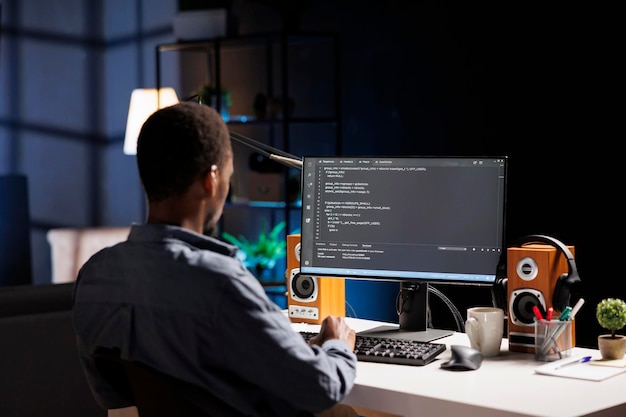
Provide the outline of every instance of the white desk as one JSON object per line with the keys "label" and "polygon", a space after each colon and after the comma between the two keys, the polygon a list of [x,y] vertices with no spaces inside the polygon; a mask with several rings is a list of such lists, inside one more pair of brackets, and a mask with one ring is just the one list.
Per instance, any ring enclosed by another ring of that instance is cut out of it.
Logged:
{"label": "white desk", "polygon": [[[601,417],[626,417],[626,373],[598,382],[534,374],[534,369],[543,363],[535,361],[533,354],[508,352],[508,339],[503,339],[501,354],[494,358],[485,358],[480,368],[474,371],[456,372],[440,369],[440,364],[450,358],[450,344],[470,345],[464,332],[455,334],[435,341],[447,344],[448,348],[433,362],[425,366],[409,366],[363,362],[358,363],[356,383],[352,391],[343,402],[349,405],[403,416],[436,417],[491,417],[496,416],[523,417]],[[348,322],[357,332],[388,323],[348,318]],[[599,351],[575,347],[572,355],[590,355],[599,359]],[[318,330],[320,326],[293,323],[294,330]]]}

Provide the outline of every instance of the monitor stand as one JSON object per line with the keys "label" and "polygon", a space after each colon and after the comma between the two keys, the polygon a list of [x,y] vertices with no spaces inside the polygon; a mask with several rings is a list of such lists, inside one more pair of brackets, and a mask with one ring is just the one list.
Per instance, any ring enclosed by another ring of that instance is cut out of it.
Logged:
{"label": "monitor stand", "polygon": [[400,289],[396,301],[396,307],[399,317],[399,327],[383,325],[364,331],[357,333],[360,335],[414,340],[422,342],[430,342],[453,334],[453,330],[433,329],[427,327],[429,306],[428,299],[428,283],[406,282],[401,282]]}

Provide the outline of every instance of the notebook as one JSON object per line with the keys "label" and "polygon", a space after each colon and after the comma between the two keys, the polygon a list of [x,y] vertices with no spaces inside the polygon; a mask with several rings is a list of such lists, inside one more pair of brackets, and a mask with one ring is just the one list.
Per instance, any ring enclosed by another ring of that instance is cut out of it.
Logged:
{"label": "notebook", "polygon": [[617,375],[626,372],[626,361],[604,361],[599,358],[593,358],[586,362],[581,362],[584,356],[573,356],[571,357],[547,363],[535,368],[535,373],[539,374],[586,380],[595,381],[601,381]]}

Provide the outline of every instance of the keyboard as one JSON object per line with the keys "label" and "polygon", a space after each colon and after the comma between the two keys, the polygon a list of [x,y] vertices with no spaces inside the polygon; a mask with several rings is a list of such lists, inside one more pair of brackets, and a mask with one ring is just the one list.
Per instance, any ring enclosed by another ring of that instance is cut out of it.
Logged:
{"label": "keyboard", "polygon": [[[361,334],[356,334],[355,353],[359,361],[418,366],[426,365],[431,362],[439,355],[446,350],[446,345],[441,343],[414,341],[416,340],[400,339],[365,335]],[[318,333],[305,331],[300,331],[300,333],[307,342]]]}

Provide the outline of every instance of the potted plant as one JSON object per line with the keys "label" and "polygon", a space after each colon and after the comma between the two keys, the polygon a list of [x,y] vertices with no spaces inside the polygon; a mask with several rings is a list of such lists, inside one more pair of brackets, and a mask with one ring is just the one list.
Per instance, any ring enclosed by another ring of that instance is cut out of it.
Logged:
{"label": "potted plant", "polygon": [[[208,105],[212,107],[216,107],[217,101],[217,89],[209,84],[203,84],[193,93],[199,95],[200,103]],[[226,90],[221,90],[221,99],[220,103],[222,108],[228,109],[232,104],[232,100],[230,91]]]}
{"label": "potted plant", "polygon": [[260,280],[265,280],[267,271],[271,271],[275,266],[277,261],[286,256],[286,239],[280,238],[281,233],[286,225],[285,221],[281,221],[274,226],[268,233],[267,228],[267,223],[264,223],[261,231],[256,241],[252,242],[243,235],[235,236],[226,232],[222,232],[222,237],[228,242],[235,245],[239,248],[239,257],[247,268],[251,269]]}
{"label": "potted plant", "polygon": [[[200,103],[217,109],[217,89],[209,84],[202,84],[197,90],[193,92],[193,97],[197,96],[199,104]],[[230,108],[232,104],[232,96],[230,91],[226,90],[221,90],[221,99],[219,100],[220,106],[220,113],[223,119],[227,122],[230,120]]]}
{"label": "potted plant", "polygon": [[626,336],[617,334],[617,331],[623,328],[626,324],[626,303],[622,299],[612,298],[606,298],[599,302],[596,309],[596,317],[600,326],[610,331],[610,334],[606,334],[598,336],[598,345],[602,358],[606,360],[618,359],[622,359],[626,352]]}

